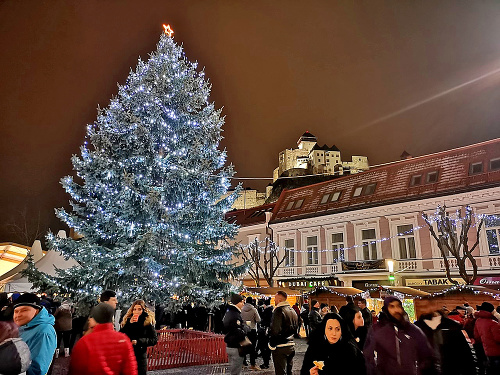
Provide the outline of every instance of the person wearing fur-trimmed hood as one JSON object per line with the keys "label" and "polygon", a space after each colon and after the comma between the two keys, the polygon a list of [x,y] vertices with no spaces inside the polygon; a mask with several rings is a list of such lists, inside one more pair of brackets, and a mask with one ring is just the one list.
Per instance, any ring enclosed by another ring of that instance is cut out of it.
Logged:
{"label": "person wearing fur-trimmed hood", "polygon": [[146,307],[144,300],[135,300],[123,318],[120,331],[126,334],[130,339],[134,348],[134,352],[137,362],[139,375],[145,375],[147,371],[147,347],[156,345],[157,341],[157,336],[155,328],[155,322],[154,313]]}

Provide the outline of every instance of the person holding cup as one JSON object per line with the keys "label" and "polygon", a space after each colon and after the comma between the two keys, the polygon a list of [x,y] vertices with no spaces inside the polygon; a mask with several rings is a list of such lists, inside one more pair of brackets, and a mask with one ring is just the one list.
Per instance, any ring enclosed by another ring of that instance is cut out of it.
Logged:
{"label": "person holding cup", "polygon": [[146,375],[147,369],[147,347],[156,345],[157,341],[157,336],[155,328],[155,322],[154,313],[146,307],[144,300],[135,300],[123,318],[120,331],[126,334],[131,340],[138,366],[138,375]]}

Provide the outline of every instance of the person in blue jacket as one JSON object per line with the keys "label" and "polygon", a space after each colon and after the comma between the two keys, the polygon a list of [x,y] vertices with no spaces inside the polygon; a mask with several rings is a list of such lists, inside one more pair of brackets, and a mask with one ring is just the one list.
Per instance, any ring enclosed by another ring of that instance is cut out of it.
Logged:
{"label": "person in blue jacket", "polygon": [[41,304],[39,297],[32,293],[24,293],[14,302],[14,321],[19,327],[19,336],[28,346],[31,352],[32,362],[27,371],[27,375],[44,375],[48,372],[57,344],[57,339],[54,324],[55,320]]}

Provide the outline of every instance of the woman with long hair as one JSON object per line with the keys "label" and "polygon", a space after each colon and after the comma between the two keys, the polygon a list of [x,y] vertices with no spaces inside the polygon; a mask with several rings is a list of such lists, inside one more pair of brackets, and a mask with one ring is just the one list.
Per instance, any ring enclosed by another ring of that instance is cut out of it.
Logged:
{"label": "woman with long hair", "polygon": [[362,313],[360,308],[356,306],[351,306],[353,307],[343,309],[341,316],[344,320],[360,350],[363,350],[364,344],[366,340],[367,333],[367,329],[363,318]]}
{"label": "woman with long hair", "polygon": [[326,375],[335,374],[366,375],[365,367],[363,355],[354,341],[349,329],[342,318],[335,312],[326,314],[317,330],[310,336],[309,345],[305,355],[301,371],[301,375]]}
{"label": "woman with long hair", "polygon": [[139,375],[146,375],[147,369],[147,347],[156,345],[157,341],[157,336],[155,328],[155,322],[154,313],[146,307],[144,300],[135,300],[122,319],[120,331],[126,334],[130,339],[134,348],[134,352],[137,362]]}

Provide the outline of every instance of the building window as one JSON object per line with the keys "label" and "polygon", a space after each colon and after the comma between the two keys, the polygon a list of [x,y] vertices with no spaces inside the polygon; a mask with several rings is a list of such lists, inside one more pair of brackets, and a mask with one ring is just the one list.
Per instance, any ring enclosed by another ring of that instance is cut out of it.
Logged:
{"label": "building window", "polygon": [[343,233],[333,233],[332,236],[332,248],[333,260],[343,261],[345,260],[344,253],[344,248]]}
{"label": "building window", "polygon": [[500,170],[500,158],[496,158],[498,159],[491,159],[490,162],[490,171]]}
{"label": "building window", "polygon": [[485,219],[486,229],[486,233],[490,255],[500,255],[499,243],[500,235],[500,218],[493,216],[489,216]]}
{"label": "building window", "polygon": [[366,185],[356,187],[353,193],[353,197],[357,197],[362,195],[364,196],[368,195],[372,195],[375,191],[377,183],[371,183]]}
{"label": "building window", "polygon": [[317,236],[311,236],[306,238],[306,244],[307,248],[306,248],[308,256],[308,264],[310,265],[314,265],[318,264],[318,251],[317,240]]}
{"label": "building window", "polygon": [[363,195],[370,195],[374,193],[375,191],[376,185],[377,184],[373,183],[365,186],[363,193]]}
{"label": "building window", "polygon": [[334,202],[339,200],[341,193],[342,192],[336,192],[332,193],[324,194],[321,199],[320,204],[325,204],[329,202]]}
{"label": "building window", "polygon": [[409,224],[405,225],[397,226],[398,237],[399,253],[400,259],[416,259],[416,251],[414,235],[413,229],[413,225]]}
{"label": "building window", "polygon": [[363,188],[364,187],[358,187],[354,190],[353,197],[357,197],[361,195]]}
{"label": "building window", "polygon": [[469,175],[479,174],[483,172],[483,163],[481,162],[477,162],[475,163],[471,163],[470,166],[469,171]]}
{"label": "building window", "polygon": [[295,202],[294,201],[290,201],[292,202],[289,202],[286,208],[286,210],[290,210],[292,209]]}
{"label": "building window", "polygon": [[295,265],[295,254],[294,239],[288,239],[286,240],[285,241],[285,260],[284,262],[285,266],[290,267]]}
{"label": "building window", "polygon": [[297,209],[301,207],[304,201],[304,199],[299,199],[296,203],[294,208]]}
{"label": "building window", "polygon": [[426,182],[430,184],[432,183],[436,183],[438,181],[438,177],[439,175],[438,171],[427,172],[427,177]]}
{"label": "building window", "polygon": [[331,202],[338,201],[340,197],[341,193],[342,192],[334,192],[331,197]]}
{"label": "building window", "polygon": [[362,238],[363,260],[377,260],[377,253],[376,238],[375,229],[368,229],[366,230],[362,230]]}
{"label": "building window", "polygon": [[422,175],[413,175],[415,176],[411,176],[410,182],[410,186],[416,186],[421,184],[422,182]]}

